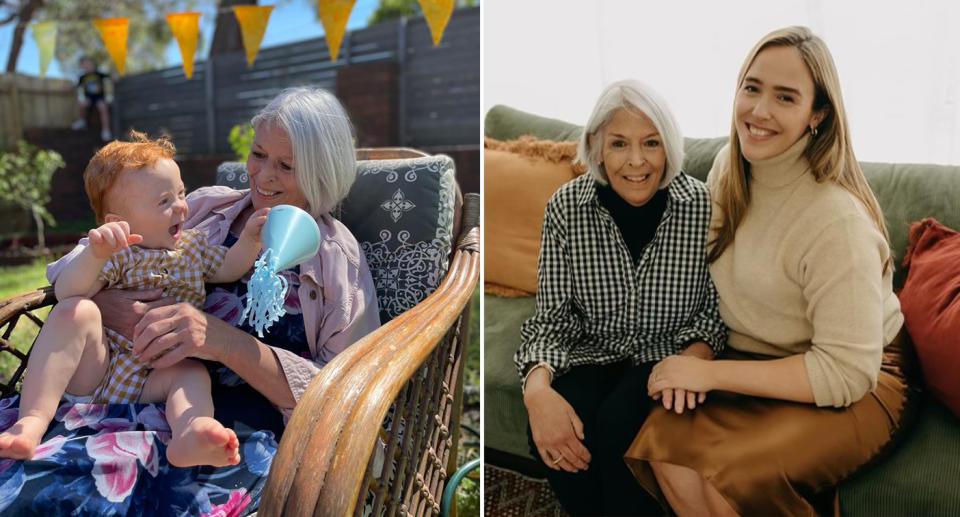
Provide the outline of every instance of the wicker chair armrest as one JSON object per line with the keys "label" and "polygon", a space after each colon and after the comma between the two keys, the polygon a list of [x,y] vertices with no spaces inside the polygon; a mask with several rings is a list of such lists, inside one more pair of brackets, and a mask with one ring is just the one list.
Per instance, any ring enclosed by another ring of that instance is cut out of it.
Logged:
{"label": "wicker chair armrest", "polygon": [[16,385],[25,371],[27,354],[16,349],[10,341],[11,335],[21,321],[21,316],[35,324],[38,330],[43,324],[42,320],[32,312],[45,307],[53,305],[56,301],[53,286],[47,286],[38,289],[13,295],[0,301],[0,353],[8,353],[14,356],[17,366],[9,379],[5,383],[0,381],[0,396],[6,396],[11,394],[15,391]]}
{"label": "wicker chair armrest", "polygon": [[464,227],[448,274],[438,289],[415,307],[405,312],[346,349],[317,374],[297,404],[272,464],[270,475],[262,495],[259,514],[263,516],[286,515],[320,515],[341,516],[353,514],[363,487],[364,476],[386,414],[403,387],[455,324],[468,303],[479,276],[479,196],[467,195],[464,204]]}

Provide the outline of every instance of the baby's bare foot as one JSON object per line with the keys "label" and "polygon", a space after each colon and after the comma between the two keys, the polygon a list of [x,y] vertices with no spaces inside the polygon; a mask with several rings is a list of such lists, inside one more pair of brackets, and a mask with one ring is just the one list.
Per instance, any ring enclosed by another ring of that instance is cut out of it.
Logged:
{"label": "baby's bare foot", "polygon": [[166,455],[171,465],[181,467],[201,465],[224,466],[237,464],[240,460],[238,439],[233,431],[224,427],[215,419],[208,417],[198,417],[191,422],[186,429],[178,436],[173,436],[168,445]]}
{"label": "baby's bare foot", "polygon": [[25,416],[17,421],[12,427],[0,435],[0,457],[21,460],[31,459],[40,442],[49,422],[35,416]]}

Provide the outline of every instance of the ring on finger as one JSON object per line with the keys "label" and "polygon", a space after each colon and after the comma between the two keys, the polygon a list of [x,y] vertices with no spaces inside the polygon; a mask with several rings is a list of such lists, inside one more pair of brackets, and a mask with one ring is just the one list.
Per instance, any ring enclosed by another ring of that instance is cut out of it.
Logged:
{"label": "ring on finger", "polygon": [[555,466],[559,464],[564,458],[564,456],[562,452],[552,461],[551,465]]}

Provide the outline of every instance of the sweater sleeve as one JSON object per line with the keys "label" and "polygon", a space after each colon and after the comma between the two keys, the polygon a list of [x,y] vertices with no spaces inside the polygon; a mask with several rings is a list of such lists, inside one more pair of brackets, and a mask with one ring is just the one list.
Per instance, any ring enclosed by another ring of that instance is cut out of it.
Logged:
{"label": "sweater sleeve", "polygon": [[886,241],[870,220],[861,215],[850,215],[832,223],[816,236],[800,260],[798,274],[803,286],[803,295],[808,304],[807,317],[813,326],[812,348],[803,355],[816,406],[846,407],[857,401],[876,386],[882,359],[883,341],[883,263],[889,253]]}
{"label": "sweater sleeve", "polygon": [[554,369],[557,376],[569,368],[568,361],[569,351],[583,333],[581,319],[573,310],[573,282],[569,252],[567,246],[565,215],[555,196],[546,206],[542,233],[540,253],[538,259],[538,281],[535,314],[521,326],[521,344],[514,358],[519,373],[522,378],[526,367],[531,364],[546,363]]}

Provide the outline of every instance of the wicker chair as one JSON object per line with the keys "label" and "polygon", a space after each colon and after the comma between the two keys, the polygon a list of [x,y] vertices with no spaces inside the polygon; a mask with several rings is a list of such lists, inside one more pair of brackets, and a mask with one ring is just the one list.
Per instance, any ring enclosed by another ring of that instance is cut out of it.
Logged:
{"label": "wicker chair", "polygon": [[[339,354],[312,381],[294,411],[280,443],[260,502],[259,516],[290,515],[344,516],[365,514],[415,516],[439,514],[441,497],[448,476],[455,472],[463,387],[463,352],[468,339],[469,300],[479,277],[479,195],[469,193],[461,203],[457,195],[450,265],[441,284],[432,294]],[[0,385],[1,395],[12,393],[26,366],[26,356],[8,342],[12,331],[25,321],[39,330],[43,322],[34,312],[55,303],[53,288],[49,286],[0,300],[0,353],[11,353],[21,362],[9,383]],[[411,149],[360,149],[357,158],[368,160],[406,158],[427,155]],[[389,412],[391,425],[384,425]]]}

